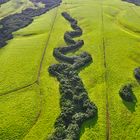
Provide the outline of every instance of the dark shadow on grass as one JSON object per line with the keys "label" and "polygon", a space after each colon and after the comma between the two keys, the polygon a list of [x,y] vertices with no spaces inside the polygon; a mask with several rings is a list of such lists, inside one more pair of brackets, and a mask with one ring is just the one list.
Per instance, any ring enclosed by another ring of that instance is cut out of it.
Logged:
{"label": "dark shadow on grass", "polygon": [[127,109],[133,113],[134,111],[135,113],[135,108],[137,103],[137,99],[135,95],[133,93],[132,97],[133,95],[133,102],[128,102],[123,100],[123,104],[127,107]]}
{"label": "dark shadow on grass", "polygon": [[135,78],[139,85],[140,85],[140,80],[136,78]]}
{"label": "dark shadow on grass", "polygon": [[98,118],[98,113],[97,116],[96,116],[93,118],[86,121],[82,124],[81,128],[80,132],[81,131],[79,139],[80,139],[80,138],[85,132],[86,128],[90,128],[89,129],[94,127],[96,125]]}

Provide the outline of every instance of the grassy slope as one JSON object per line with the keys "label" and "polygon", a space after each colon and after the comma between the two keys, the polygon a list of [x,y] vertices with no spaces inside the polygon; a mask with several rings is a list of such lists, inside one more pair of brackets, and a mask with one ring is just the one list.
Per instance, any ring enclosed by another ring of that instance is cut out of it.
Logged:
{"label": "grassy slope", "polygon": [[[100,39],[100,23],[99,25],[94,27],[95,23],[96,26],[100,21],[100,8],[93,5],[90,10],[92,11],[94,7],[96,12],[93,19],[92,16],[92,12],[90,16],[89,13],[84,13],[83,11],[83,15],[79,13],[79,9],[76,9],[80,6],[75,3],[71,4],[65,4],[60,7],[59,6],[58,14],[49,43],[47,48],[45,61],[44,62],[44,66],[41,77],[41,89],[44,95],[44,100],[45,98],[46,103],[44,102],[42,115],[41,116],[38,122],[30,132],[25,138],[27,140],[32,140],[43,139],[45,134],[48,136],[48,134],[52,132],[53,124],[55,120],[55,119],[59,114],[59,97],[58,84],[54,77],[51,78],[47,72],[48,66],[54,63],[57,63],[54,59],[52,55],[53,49],[57,46],[65,45],[64,43],[63,36],[64,32],[71,29],[69,25],[60,14],[61,14],[62,11],[67,11],[71,13],[74,17],[78,19],[79,23],[80,26],[84,28],[84,36],[82,37],[85,41],[85,47],[83,47],[83,50],[86,50],[90,52],[96,58],[96,64],[98,65],[93,64],[88,68],[85,69],[81,75],[85,84],[86,82],[86,88],[88,89],[91,100],[95,101],[95,103],[99,106],[100,106],[99,112],[98,123],[94,122],[94,120],[91,120],[90,123],[85,124],[82,131],[83,134],[82,139],[91,139],[95,137],[97,139],[105,139],[105,96],[102,94],[104,89],[103,88],[104,83],[101,74],[102,76],[103,70],[102,65],[102,54],[100,53],[100,49],[101,49],[99,45],[101,40]],[[92,66],[95,67],[101,70],[96,70],[96,72],[91,72],[93,71]],[[100,84],[93,88],[93,83],[97,83]],[[89,135],[89,127],[90,129],[91,127],[90,132],[94,132],[93,133]],[[91,25],[89,28],[88,19],[91,23]],[[81,4],[81,8],[82,10],[85,6]],[[89,32],[94,28],[95,30],[95,32]],[[97,35],[98,36],[94,38],[93,34]],[[87,73],[89,73],[90,72],[89,78],[88,76],[87,78]],[[88,8],[88,5],[86,5],[85,8]],[[96,21],[93,20],[97,17]],[[59,26],[63,24],[63,27]],[[97,75],[98,72],[100,76]],[[98,61],[99,58],[101,61]],[[86,17],[87,19],[83,18]],[[89,42],[92,41],[93,39],[93,42]]]}
{"label": "grassy slope", "polygon": [[37,86],[35,84],[34,86],[21,90],[17,92],[12,92],[14,93],[3,96],[0,97],[0,139],[3,140],[12,140],[23,139],[23,137],[28,131],[32,126],[36,120],[39,114],[40,110],[40,102],[41,104],[40,98],[40,94]]}
{"label": "grassy slope", "polygon": [[[47,46],[46,54],[43,63],[43,68],[41,74],[41,84],[40,88],[43,96],[43,101],[42,112],[38,122],[36,124],[32,129],[29,134],[25,137],[25,140],[35,140],[42,139],[42,140],[48,137],[48,135],[52,133],[53,129],[53,126],[56,119],[60,112],[59,105],[59,97],[60,99],[59,90],[59,84],[55,78],[50,76],[48,72],[48,67],[52,64],[57,62],[54,58],[52,54],[53,54],[53,48],[55,48],[57,46],[64,45],[63,36],[64,32],[68,29],[70,29],[69,25],[60,15],[63,10],[66,7],[62,5],[62,6],[58,8],[57,15],[54,26],[52,31],[51,36],[48,43],[46,44]],[[63,27],[59,26],[62,25],[63,25]]]}
{"label": "grassy slope", "polygon": [[[109,97],[109,110],[110,114],[111,132],[111,139],[115,140],[118,139],[123,139],[130,140],[134,139],[138,140],[140,136],[139,133],[140,124],[139,120],[140,116],[140,107],[139,103],[140,97],[139,95],[140,91],[140,87],[139,85],[134,78],[133,73],[134,68],[138,67],[140,65],[139,61],[140,43],[139,44],[140,38],[140,34],[135,34],[135,29],[139,30],[140,20],[136,14],[134,12],[130,6],[130,4],[126,3],[123,4],[118,1],[118,2],[111,3],[109,0],[108,3],[110,3],[117,8],[121,8],[120,9],[119,13],[115,15],[111,18],[110,17],[105,15],[105,11],[107,7],[104,7],[104,16],[105,34],[104,32],[106,43],[106,55],[107,67],[106,72],[107,70],[107,90]],[[118,94],[120,87],[127,83],[131,83],[134,87],[134,94],[135,94],[138,101],[136,104],[128,104],[122,101]],[[118,19],[123,22],[121,27],[118,23]],[[131,27],[129,29],[125,29],[123,26]],[[133,6],[134,9],[137,6]],[[120,15],[124,16],[120,18]]]}
{"label": "grassy slope", "polygon": [[[89,121],[84,124],[81,133],[81,140],[104,140],[106,136],[106,101],[105,97],[106,95],[105,91],[106,89],[109,96],[109,106],[111,134],[111,139],[114,140],[123,139],[130,140],[134,139],[138,140],[139,136],[140,126],[139,120],[140,116],[140,107],[139,103],[140,97],[139,95],[140,91],[140,87],[133,77],[133,69],[140,65],[139,56],[140,36],[138,32],[136,34],[135,29],[139,30],[139,26],[140,19],[138,18],[139,14],[135,15],[134,12],[139,13],[140,9],[133,5],[128,3],[121,2],[118,0],[100,0],[102,1],[95,0],[76,0],[64,0],[63,3],[68,2],[59,7],[57,16],[51,36],[48,45],[43,63],[43,68],[41,72],[41,78],[40,89],[43,101],[42,102],[41,113],[38,120],[26,136],[25,140],[42,140],[48,136],[52,132],[54,123],[56,118],[59,114],[59,99],[60,95],[58,90],[59,86],[55,78],[49,76],[47,70],[49,65],[56,63],[52,55],[53,49],[57,46],[64,45],[63,35],[66,30],[71,30],[68,23],[61,17],[60,13],[63,11],[67,11],[79,20],[79,25],[83,28],[84,34],[81,38],[85,40],[85,45],[81,50],[88,51],[93,57],[93,62],[90,66],[85,68],[80,74],[81,77],[89,94],[90,99],[95,102],[99,109],[98,118]],[[5,48],[1,49],[0,53],[1,60],[0,64],[2,73],[1,74],[1,79],[2,83],[0,87],[2,92],[21,85],[34,81],[36,77],[38,66],[43,48],[46,44],[46,40],[56,9],[36,19],[30,26],[15,33],[15,38]],[[134,86],[134,93],[136,96],[138,101],[136,106],[124,104],[118,94],[120,87],[126,83],[132,83]],[[103,63],[104,62],[102,40],[102,36],[105,36],[106,54],[106,60],[107,66],[105,70]],[[104,35],[102,31],[102,20],[101,15],[102,2],[103,4]],[[8,120],[8,124],[12,124],[11,119],[15,119],[12,115]],[[32,121],[27,128],[29,128],[34,120],[35,115],[33,115]],[[104,81],[105,73],[107,76],[107,81]],[[11,95],[2,96],[2,100],[7,97]],[[14,125],[10,130],[17,128]],[[9,65],[4,65],[5,60]],[[21,131],[19,135],[25,135]],[[13,137],[18,133],[12,133]],[[132,17],[136,22],[132,22]],[[7,101],[7,106],[11,101]],[[16,104],[17,108],[19,106],[17,102]],[[16,110],[16,111],[19,116],[18,109]],[[32,99],[33,104],[36,102]],[[30,36],[22,36],[27,34]],[[7,75],[7,79],[3,76]],[[37,102],[35,106],[39,106]],[[16,71],[20,74],[15,74]],[[21,120],[22,124],[25,121]],[[20,107],[19,111],[23,109]],[[47,19],[50,22],[46,22]],[[7,74],[4,74],[5,70]],[[32,111],[36,114],[36,111]]]}
{"label": "grassy slope", "polygon": [[18,13],[25,9],[29,7],[34,7],[34,5],[28,0],[19,0],[21,1],[15,0],[10,0],[10,1],[2,5],[1,4],[0,11],[0,19],[1,19],[9,15],[16,13]]}
{"label": "grassy slope", "polygon": [[0,125],[1,131],[1,135],[0,139],[4,140],[7,139],[13,140],[18,139],[23,139],[27,132],[29,132],[32,127],[36,122],[41,110],[41,97],[39,87],[34,85],[26,89],[21,92],[19,91],[11,92],[6,95],[2,95],[11,90],[13,90],[36,81],[42,55],[42,53],[46,44],[46,39],[47,41],[49,31],[55,14],[55,10],[52,10],[49,14],[45,14],[35,19],[33,23],[26,28],[18,31],[14,33],[15,38],[9,41],[8,45],[3,48],[1,48],[0,52],[0,56],[1,60],[0,64],[1,72],[0,70],[1,78],[0,92],[1,94],[0,99],[2,100],[0,106],[2,113],[0,117],[1,122]]}
{"label": "grassy slope", "polygon": [[[1,49],[0,54],[0,59],[3,61],[0,61],[0,70],[1,68],[0,75],[1,75],[0,80],[1,81],[0,92],[2,94],[13,89],[27,85],[34,82],[37,78],[38,71],[42,54],[42,52],[46,43],[46,39],[47,39],[50,28],[54,14],[54,12],[52,12],[49,16],[48,14],[41,16],[42,17],[36,19],[31,25],[24,29],[22,29],[14,33],[15,38],[14,39],[9,41],[8,45]],[[44,29],[45,27],[46,31],[45,33]],[[47,20],[47,25],[46,23]]]}
{"label": "grassy slope", "polygon": [[[36,124],[31,130],[29,134],[24,138],[27,140],[35,140],[42,139],[46,137],[51,133],[53,129],[53,125],[57,116],[59,115],[59,96],[60,98],[59,91],[58,92],[59,87],[58,83],[55,78],[49,76],[47,70],[50,65],[54,63],[57,63],[52,54],[53,53],[53,49],[57,46],[65,45],[64,42],[63,38],[64,32],[71,29],[67,21],[66,22],[62,16],[60,15],[62,11],[66,11],[70,12],[73,16],[79,20],[79,25],[84,28],[85,28],[84,32],[85,35],[81,38],[85,39],[86,46],[82,49],[84,50],[91,51],[93,56],[95,54],[101,61],[96,61],[97,65],[92,64],[89,68],[85,69],[85,71],[82,75],[85,83],[87,83],[86,87],[87,87],[90,94],[91,99],[96,102],[97,105],[101,108],[99,111],[98,123],[97,123],[93,120],[90,121],[90,125],[89,123],[85,124],[83,128],[82,133],[87,132],[83,135],[83,139],[87,138],[88,139],[92,139],[90,138],[96,137],[96,139],[105,139],[105,96],[101,94],[103,89],[101,85],[104,85],[103,81],[102,76],[100,76],[100,78],[97,77],[97,73],[102,74],[103,69],[100,67],[102,62],[102,54],[96,52],[100,52],[100,48],[99,44],[101,40],[100,41],[99,35],[100,37],[100,27],[101,25],[99,23],[98,30],[95,29],[97,28],[91,25],[98,24],[100,21],[100,8],[94,10],[98,10],[96,13],[94,18],[92,18],[92,14],[88,16],[88,13],[82,13],[84,14],[81,18],[79,11],[79,9],[77,9],[77,4],[66,4],[62,5],[58,8],[58,10],[57,17],[54,26],[53,31],[50,38],[46,52],[46,56],[44,62],[43,68],[41,76],[41,91],[43,95],[43,103],[42,112],[38,122]],[[89,31],[94,28],[95,30],[95,34],[98,35],[95,39],[93,37],[94,32],[89,32]],[[100,71],[96,69],[96,73],[92,73],[92,66],[100,69]],[[99,83],[98,87],[93,87],[93,82],[98,83]],[[90,136],[88,132],[90,127],[91,128],[90,130],[94,132]],[[97,47],[96,49],[94,43],[88,41],[90,40],[94,40],[96,45],[97,43]],[[86,24],[89,19],[91,23],[90,27]],[[88,78],[86,75],[89,71],[91,74]],[[95,91],[95,88],[98,94],[94,95]],[[92,20],[97,17],[97,21]],[[90,9],[92,12],[94,6]],[[87,21],[84,17],[88,17]],[[63,27],[59,26],[63,24]],[[96,77],[94,81],[94,77],[96,76]],[[88,4],[85,8],[87,8]],[[99,101],[99,97],[101,97],[100,99]],[[81,9],[83,8],[82,6]],[[95,127],[94,125],[95,122]],[[99,132],[100,129],[100,134]]]}

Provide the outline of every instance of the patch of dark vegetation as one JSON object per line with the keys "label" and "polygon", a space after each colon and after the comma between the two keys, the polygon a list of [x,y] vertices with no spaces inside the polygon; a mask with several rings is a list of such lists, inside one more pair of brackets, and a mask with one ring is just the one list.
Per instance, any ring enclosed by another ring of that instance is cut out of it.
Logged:
{"label": "patch of dark vegetation", "polygon": [[140,67],[136,68],[135,67],[134,74],[134,75],[137,81],[140,81]]}
{"label": "patch of dark vegetation", "polygon": [[56,59],[63,63],[51,65],[48,70],[51,75],[56,77],[57,79],[60,83],[60,95],[61,93],[60,103],[61,113],[57,119],[54,126],[55,126],[55,130],[51,137],[49,137],[49,140],[75,140],[79,139],[80,131],[80,129],[83,123],[84,122],[89,119],[93,118],[97,116],[97,108],[94,103],[89,100],[86,89],[84,87],[83,83],[78,74],[80,69],[89,63],[93,61],[91,55],[86,52],[84,52],[78,55],[72,56],[66,56],[66,53],[77,50],[83,46],[84,42],[83,40],[74,41],[73,38],[82,35],[82,29],[77,25],[77,21],[71,17],[70,16],[70,15],[65,12],[61,14],[64,18],[70,22],[71,26],[74,30],[69,32],[67,31],[64,35],[64,39],[67,44],[69,44],[67,47],[55,48],[53,54]]}
{"label": "patch of dark vegetation", "polygon": [[120,93],[120,95],[123,100],[123,104],[126,106],[129,111],[134,112],[135,110],[136,105],[137,101],[137,99],[135,95],[134,93],[133,95],[133,91],[132,88],[133,88],[131,84],[126,84],[126,85],[122,87],[119,93]]}
{"label": "patch of dark vegetation", "polygon": [[3,4],[9,1],[10,0],[0,0],[0,4]]}
{"label": "patch of dark vegetation", "polygon": [[133,96],[132,85],[130,84],[126,84],[128,85],[123,86],[119,92],[120,95],[122,99],[128,102],[133,102],[134,100]]}
{"label": "patch of dark vegetation", "polygon": [[[127,84],[125,85],[120,89],[119,94],[122,99],[123,99],[123,103],[128,109],[129,110],[132,112],[136,111],[135,110],[135,108],[137,101],[137,99],[134,93],[133,92],[132,88],[133,88],[132,84]],[[136,68],[134,70],[134,75],[137,81],[140,82],[140,67]]]}
{"label": "patch of dark vegetation", "polygon": [[0,48],[5,46],[6,45],[8,40],[12,39],[13,37],[12,33],[18,30],[27,26],[33,22],[33,18],[36,16],[39,16],[45,13],[55,7],[60,5],[61,1],[61,0],[32,0],[30,0],[35,2],[33,3],[41,2],[46,5],[45,6],[44,8],[40,8],[36,9],[28,8],[24,10],[20,13],[15,14],[11,15],[8,16],[4,18],[0,21],[0,26],[1,24],[2,28],[0,28]]}
{"label": "patch of dark vegetation", "polygon": [[124,1],[135,4],[136,5],[140,6],[140,0],[122,0]]}

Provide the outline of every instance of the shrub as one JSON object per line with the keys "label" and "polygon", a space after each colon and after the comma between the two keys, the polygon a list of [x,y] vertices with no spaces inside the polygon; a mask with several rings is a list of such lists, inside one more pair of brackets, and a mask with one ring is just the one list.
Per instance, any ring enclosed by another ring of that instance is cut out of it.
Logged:
{"label": "shrub", "polygon": [[79,112],[80,113],[76,113],[75,116],[74,114],[72,118],[73,122],[74,123],[79,125],[79,126],[86,120],[85,113]]}
{"label": "shrub", "polygon": [[124,86],[123,86],[119,92],[120,95],[122,99],[126,101],[131,102],[133,101],[133,96],[132,85],[128,84]]}
{"label": "shrub", "polygon": [[79,124],[70,124],[66,131],[66,139],[71,140],[77,140],[77,136],[79,136],[80,130],[79,126],[77,125]]}

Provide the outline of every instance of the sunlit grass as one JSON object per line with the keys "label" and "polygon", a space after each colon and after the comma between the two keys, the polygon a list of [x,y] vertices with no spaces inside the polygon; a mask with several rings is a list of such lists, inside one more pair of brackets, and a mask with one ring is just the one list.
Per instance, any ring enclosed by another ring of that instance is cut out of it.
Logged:
{"label": "sunlit grass", "polygon": [[[112,140],[130,140],[134,139],[138,140],[140,136],[140,124],[139,120],[140,116],[140,109],[139,100],[140,86],[135,79],[133,75],[133,70],[140,65],[140,36],[139,32],[140,28],[140,17],[139,19],[140,8],[137,7],[128,3],[117,0],[76,0],[63,0],[63,4],[59,8],[53,29],[48,44],[47,40],[56,11],[55,9],[39,17],[36,17],[35,21],[29,26],[14,33],[14,39],[8,42],[10,43],[0,50],[0,76],[1,74],[0,80],[1,84],[0,89],[1,94],[12,89],[34,82],[36,80],[41,57],[44,48],[47,44],[47,48],[41,72],[41,76],[40,87],[36,87],[37,89],[36,95],[30,94],[30,90],[25,93],[26,99],[31,101],[30,109],[25,101],[25,109],[18,104],[24,102],[24,100],[18,100],[20,93],[14,93],[12,99],[5,101],[8,96],[12,96],[12,94],[4,96],[0,99],[7,105],[2,117],[7,119],[2,126],[5,136],[1,139],[5,140],[10,133],[13,138],[18,135],[18,139],[22,139],[26,135],[25,140],[42,140],[48,137],[48,135],[52,133],[54,123],[60,112],[59,103],[60,94],[59,93],[59,84],[55,78],[50,76],[47,70],[51,64],[58,63],[53,56],[53,49],[57,47],[65,45],[63,38],[64,32],[71,29],[69,24],[61,15],[61,11],[66,11],[71,14],[71,16],[77,19],[79,25],[83,30],[83,34],[80,38],[85,41],[85,45],[76,53],[86,51],[92,55],[93,59],[93,63],[86,67],[80,72],[80,76],[88,92],[90,99],[98,106],[98,116],[94,119],[87,121],[82,125],[80,139],[83,140],[106,140],[106,94],[108,94],[109,100],[110,128],[110,136]],[[136,105],[123,102],[118,93],[122,85],[126,84],[130,82],[133,86],[134,93],[138,101]],[[8,116],[9,104],[15,104],[17,110],[10,110],[17,113],[17,119],[26,125],[26,127],[13,125],[15,116],[12,115]],[[27,134],[27,130],[32,126],[36,114],[39,110],[39,104],[36,100],[36,97],[40,98],[38,91],[40,88],[42,102],[41,113],[39,119]],[[25,121],[27,112],[31,112],[33,113],[28,121]],[[25,113],[24,119],[20,119],[20,111]],[[103,36],[105,39],[105,51],[102,42]],[[104,65],[104,50],[105,53],[106,69]],[[12,131],[15,129],[21,127],[21,131]],[[102,13],[103,15],[103,25],[102,22]],[[33,95],[36,96],[31,100]],[[102,27],[104,24],[104,32]],[[26,113],[26,108],[29,109]],[[105,80],[105,74],[107,79]]]}

